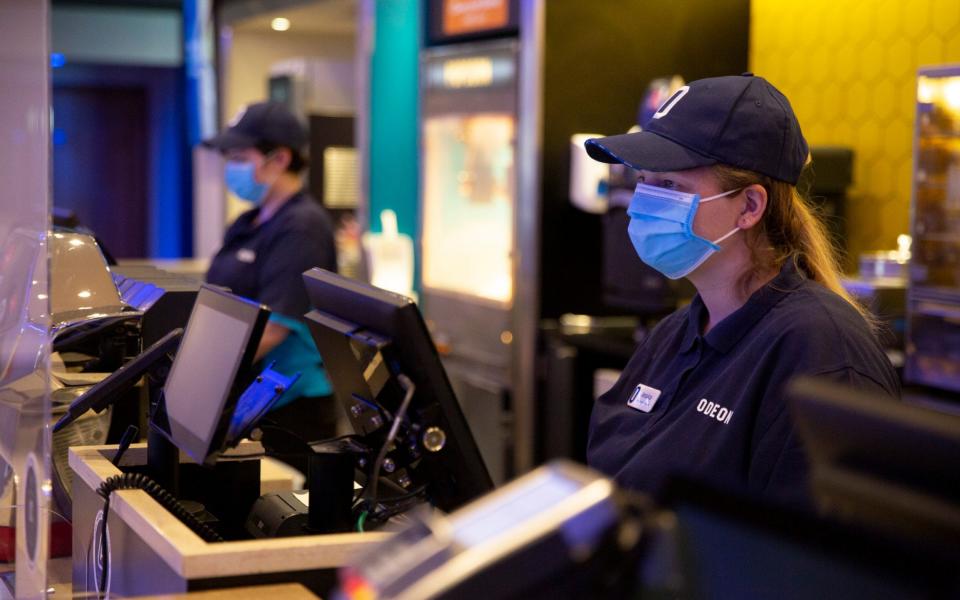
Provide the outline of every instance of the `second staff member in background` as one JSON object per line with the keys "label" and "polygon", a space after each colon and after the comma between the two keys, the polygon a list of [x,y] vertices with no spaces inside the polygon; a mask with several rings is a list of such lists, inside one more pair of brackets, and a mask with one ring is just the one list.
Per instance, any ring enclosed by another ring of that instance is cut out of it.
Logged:
{"label": "second staff member in background", "polygon": [[332,221],[325,209],[305,191],[301,174],[307,166],[304,150],[308,141],[308,133],[296,116],[279,102],[264,102],[250,105],[232,125],[203,144],[221,152],[226,160],[225,181],[227,188],[238,197],[254,204],[253,208],[241,214],[226,232],[222,248],[214,256],[206,277],[209,283],[227,287],[234,293],[269,306],[272,312],[257,352],[261,366],[276,360],[275,370],[288,375],[300,371],[302,377],[281,399],[268,418],[307,442],[336,436],[340,410],[335,402],[320,357],[302,316],[311,309],[302,278],[303,272],[316,266],[336,272],[337,262]]}

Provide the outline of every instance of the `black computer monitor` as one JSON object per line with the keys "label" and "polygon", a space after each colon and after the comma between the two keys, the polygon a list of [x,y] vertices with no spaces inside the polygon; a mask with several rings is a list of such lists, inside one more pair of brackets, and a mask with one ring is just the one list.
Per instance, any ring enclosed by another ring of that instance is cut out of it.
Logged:
{"label": "black computer monitor", "polygon": [[400,432],[387,456],[392,468],[381,470],[381,475],[401,489],[410,490],[423,486],[431,503],[448,512],[491,490],[493,485],[483,460],[439,359],[437,352],[417,306],[408,298],[315,267],[304,274],[305,285],[314,310],[307,314],[308,323],[339,402],[343,405],[356,433],[369,447],[380,448],[405,395],[398,381],[399,375],[404,375],[416,386]]}
{"label": "black computer monitor", "polygon": [[811,463],[811,476],[814,498],[822,511],[866,526],[929,543],[960,549],[960,416],[926,408],[814,378],[801,378],[790,384],[791,409]]}
{"label": "black computer monitor", "polygon": [[265,306],[204,284],[199,291],[176,356],[163,389],[163,414],[154,418],[156,427],[174,444],[199,464],[209,464],[223,448],[239,396],[253,380],[252,363],[270,311]]}
{"label": "black computer monitor", "polygon": [[171,353],[175,353],[184,329],[176,328],[157,341],[133,359],[90,388],[70,404],[66,412],[53,427],[53,432],[57,432],[89,410],[94,410],[99,413],[118,400],[125,392],[131,388],[145,375],[165,360],[170,360]]}
{"label": "black computer monitor", "polygon": [[656,520],[674,534],[663,536],[675,550],[676,569],[666,569],[657,560],[656,546],[651,543],[642,578],[642,590],[659,597],[702,598],[769,598],[788,599],[827,598],[857,598],[886,599],[955,597],[960,581],[955,567],[957,555],[921,544],[912,544],[853,524],[791,508],[690,480],[672,479],[658,500],[673,513],[671,518]]}

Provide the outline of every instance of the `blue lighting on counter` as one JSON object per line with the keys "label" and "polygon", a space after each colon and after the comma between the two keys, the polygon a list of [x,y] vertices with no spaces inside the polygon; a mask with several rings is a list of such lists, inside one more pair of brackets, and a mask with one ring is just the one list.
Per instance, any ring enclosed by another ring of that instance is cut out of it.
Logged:
{"label": "blue lighting on counter", "polygon": [[50,67],[56,69],[65,66],[66,62],[65,56],[61,53],[50,53]]}

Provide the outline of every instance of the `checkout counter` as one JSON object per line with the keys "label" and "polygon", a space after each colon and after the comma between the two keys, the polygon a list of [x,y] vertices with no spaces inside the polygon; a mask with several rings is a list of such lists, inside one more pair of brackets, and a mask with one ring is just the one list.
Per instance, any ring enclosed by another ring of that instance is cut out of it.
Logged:
{"label": "checkout counter", "polygon": [[[163,402],[151,410],[152,437],[146,446],[73,448],[69,459],[74,478],[73,589],[120,595],[176,593],[259,583],[297,581],[328,598],[545,598],[563,595],[581,597],[851,597],[897,598],[956,593],[960,586],[954,568],[960,536],[959,495],[932,470],[913,470],[914,479],[903,478],[906,466],[951,464],[960,454],[960,422],[897,403],[883,406],[845,390],[807,385],[793,390],[793,406],[812,457],[819,514],[781,507],[694,482],[675,481],[656,498],[623,492],[605,477],[568,461],[552,462],[494,491],[415,305],[404,298],[315,269],[304,276],[316,308],[307,319],[357,434],[348,442],[309,444],[317,463],[306,491],[291,491],[290,481],[262,463],[272,443],[262,414],[291,381],[266,370],[250,380],[243,379],[268,309],[210,287],[201,289],[163,387]],[[293,523],[288,537],[264,537],[263,516],[269,514]],[[170,358],[163,339],[159,351],[148,349],[128,370]],[[342,465],[347,465],[346,523],[335,499],[343,496]],[[166,479],[170,495],[147,478]],[[270,513],[257,512],[264,499],[272,499]],[[314,506],[324,506],[321,516],[309,514]]]}
{"label": "checkout counter", "polygon": [[[943,465],[956,460],[959,423],[904,405],[878,407],[848,391],[810,387],[795,390],[794,406],[812,454],[819,514],[800,512],[679,479],[656,498],[626,493],[598,474],[570,462],[553,462],[495,490],[416,307],[405,298],[315,269],[304,276],[315,310],[307,316],[314,339],[326,359],[338,400],[344,405],[357,435],[348,441],[304,445],[312,457],[309,490],[294,490],[290,476],[263,460],[279,443],[260,418],[293,380],[268,369],[254,373],[252,358],[268,309],[210,287],[193,294],[184,332],[174,328],[96,387],[62,418],[72,420],[149,372],[153,394],[148,445],[72,447],[73,591],[122,595],[164,594],[293,581],[327,597],[356,599],[375,598],[549,597],[561,594],[589,597],[769,597],[846,597],[864,594],[893,598],[956,593],[960,586],[952,569],[960,536],[959,495],[933,471],[911,470],[911,465]],[[118,275],[122,293],[145,298],[143,315],[163,296]],[[578,333],[572,321],[560,335],[583,335],[589,347],[590,327]],[[901,460],[882,448],[909,448]],[[296,451],[296,444],[280,443],[283,452]],[[829,429],[845,422],[843,436]]]}

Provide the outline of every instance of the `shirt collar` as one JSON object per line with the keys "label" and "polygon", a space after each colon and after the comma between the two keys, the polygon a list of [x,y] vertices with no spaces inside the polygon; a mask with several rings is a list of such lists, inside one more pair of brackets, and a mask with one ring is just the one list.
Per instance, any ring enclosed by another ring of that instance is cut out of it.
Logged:
{"label": "shirt collar", "polygon": [[253,208],[243,213],[237,218],[237,222],[240,223],[243,230],[248,233],[273,221],[275,218],[301,199],[304,195],[304,191],[300,190],[292,196],[278,208],[276,212],[272,215],[268,221],[258,226],[253,224],[262,207],[258,206]]}
{"label": "shirt collar", "polygon": [[700,335],[702,324],[706,316],[706,308],[698,293],[694,298],[689,307],[687,326],[680,351],[686,353],[692,349],[696,340],[703,337],[706,343],[722,353],[726,353],[775,305],[787,294],[798,288],[806,278],[798,269],[793,260],[787,260],[776,277],[751,295],[745,304],[715,326],[704,336]]}

